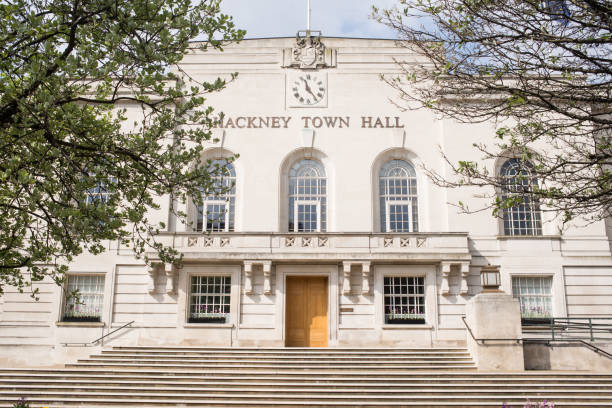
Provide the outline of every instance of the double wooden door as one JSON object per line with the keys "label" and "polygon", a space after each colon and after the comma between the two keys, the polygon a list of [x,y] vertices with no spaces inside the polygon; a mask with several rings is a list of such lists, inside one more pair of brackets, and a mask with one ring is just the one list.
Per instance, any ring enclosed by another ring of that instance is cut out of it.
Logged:
{"label": "double wooden door", "polygon": [[328,281],[327,277],[288,276],[286,282],[286,346],[293,347],[328,347]]}

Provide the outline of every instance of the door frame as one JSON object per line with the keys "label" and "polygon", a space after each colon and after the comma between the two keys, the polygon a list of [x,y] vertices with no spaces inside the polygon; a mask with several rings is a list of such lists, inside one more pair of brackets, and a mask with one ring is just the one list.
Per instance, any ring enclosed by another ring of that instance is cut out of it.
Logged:
{"label": "door frame", "polygon": [[328,281],[328,347],[337,346],[338,342],[338,272],[338,265],[276,265],[276,324],[277,336],[284,346],[286,341],[286,329],[285,325],[286,317],[286,295],[285,291],[287,276],[323,277],[327,277]]}

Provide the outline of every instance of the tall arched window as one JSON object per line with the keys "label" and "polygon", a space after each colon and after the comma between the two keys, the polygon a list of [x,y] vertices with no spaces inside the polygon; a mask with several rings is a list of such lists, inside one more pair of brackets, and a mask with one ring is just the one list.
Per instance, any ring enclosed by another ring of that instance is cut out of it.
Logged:
{"label": "tall arched window", "polygon": [[289,224],[288,229],[294,232],[315,232],[326,231],[326,204],[327,184],[325,170],[321,163],[310,159],[304,159],[293,165],[289,172],[288,219]]}
{"label": "tall arched window", "polygon": [[380,171],[379,178],[380,222],[382,232],[418,232],[418,209],[416,172],[411,164],[403,160],[391,160],[382,166]]}
{"label": "tall arched window", "polygon": [[538,201],[529,194],[534,186],[537,186],[537,180],[533,175],[533,165],[529,162],[516,158],[512,158],[505,161],[500,170],[500,175],[502,184],[501,195],[501,199],[517,198],[521,201],[513,206],[502,210],[503,214],[503,226],[505,235],[521,236],[542,235],[541,217],[539,205]]}
{"label": "tall arched window", "polygon": [[212,160],[209,167],[213,170],[223,174],[213,178],[213,188],[207,192],[203,192],[203,201],[201,205],[196,204],[195,231],[221,232],[234,230],[235,201],[236,195],[236,176],[234,166],[223,159]]}

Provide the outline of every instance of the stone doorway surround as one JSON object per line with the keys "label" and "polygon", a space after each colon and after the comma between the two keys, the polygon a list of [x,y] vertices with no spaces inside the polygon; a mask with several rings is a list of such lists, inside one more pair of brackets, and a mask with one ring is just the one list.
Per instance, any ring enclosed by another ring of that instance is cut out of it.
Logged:
{"label": "stone doorway surround", "polygon": [[339,302],[338,295],[338,264],[324,265],[281,265],[276,266],[276,317],[275,326],[277,331],[277,335],[282,341],[284,345],[286,341],[286,329],[285,325],[286,313],[286,284],[287,276],[322,276],[327,277],[328,281],[328,347],[338,346],[338,316],[339,312],[338,307]]}

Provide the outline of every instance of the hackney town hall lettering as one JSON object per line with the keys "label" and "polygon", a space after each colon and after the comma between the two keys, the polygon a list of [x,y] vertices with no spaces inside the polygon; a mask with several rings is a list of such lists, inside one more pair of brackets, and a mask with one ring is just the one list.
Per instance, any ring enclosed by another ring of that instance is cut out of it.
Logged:
{"label": "hackney town hall lettering", "polygon": [[[248,129],[258,129],[269,128],[273,129],[288,128],[290,123],[293,119],[293,116],[240,116],[234,117],[224,116],[216,120],[215,127],[221,128]],[[297,121],[302,124],[304,128],[347,128],[351,127],[351,116],[301,116]],[[392,117],[362,116],[357,120],[361,128],[405,128],[398,117]]]}

